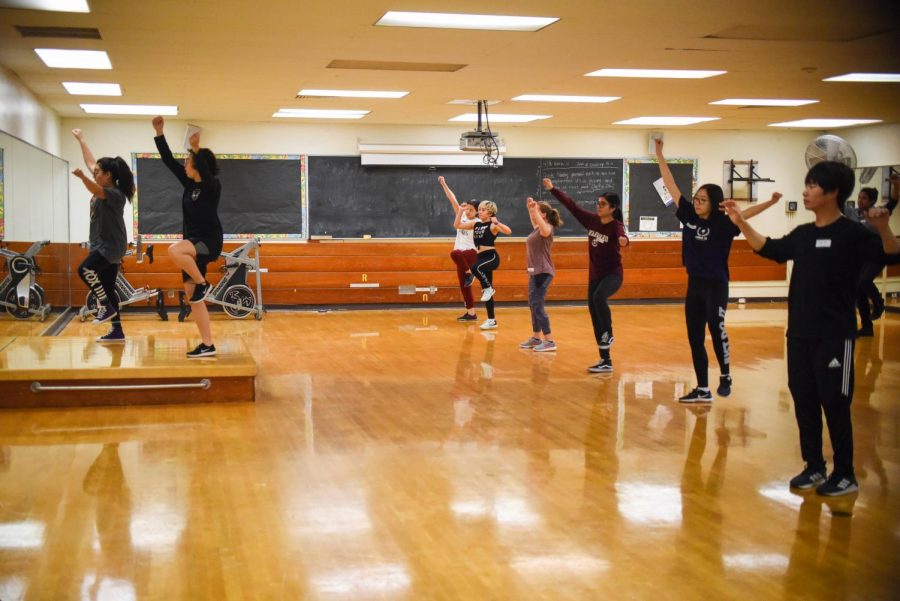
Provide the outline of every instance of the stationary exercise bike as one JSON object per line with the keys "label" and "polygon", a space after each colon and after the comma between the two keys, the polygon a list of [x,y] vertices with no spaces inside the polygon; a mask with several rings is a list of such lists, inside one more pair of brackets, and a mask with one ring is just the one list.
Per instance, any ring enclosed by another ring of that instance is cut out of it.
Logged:
{"label": "stationary exercise bike", "polygon": [[[231,252],[222,252],[220,256],[226,259],[221,271],[225,274],[218,283],[205,294],[203,301],[222,306],[226,314],[235,319],[245,318],[252,313],[257,320],[261,320],[264,312],[262,296],[259,256],[259,238],[255,238]],[[179,295],[180,310],[178,318],[182,322],[191,312],[190,306],[186,301],[182,290]],[[256,294],[247,284],[247,275],[252,270],[256,275]]]}
{"label": "stationary exercise bike", "polygon": [[[156,302],[156,311],[162,321],[168,321],[168,316],[164,301],[164,292],[160,289],[152,289],[147,286],[140,288],[134,288],[125,276],[124,264],[121,264],[117,274],[115,284],[115,292],[118,298],[120,308],[129,305],[143,301],[148,301],[154,297]],[[154,263],[153,245],[149,245],[144,253],[140,235],[138,235],[135,243],[129,244],[130,248],[126,251],[125,256],[136,256],[136,263],[142,263],[146,254],[150,263]],[[101,304],[95,293],[91,290],[86,295],[85,304],[79,311],[79,317],[82,322],[97,314]]]}
{"label": "stationary exercise bike", "polygon": [[0,248],[0,256],[6,258],[8,274],[0,283],[0,303],[10,315],[17,319],[25,320],[34,315],[41,321],[45,320],[51,309],[50,305],[44,303],[45,297],[44,290],[35,280],[40,270],[36,262],[35,257],[43,248],[50,244],[49,240],[35,242],[23,253],[19,253],[6,248]]}

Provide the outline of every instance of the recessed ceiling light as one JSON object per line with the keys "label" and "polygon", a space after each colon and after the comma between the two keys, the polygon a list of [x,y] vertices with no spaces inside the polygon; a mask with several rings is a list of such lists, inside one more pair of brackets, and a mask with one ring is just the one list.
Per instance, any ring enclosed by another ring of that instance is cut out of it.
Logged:
{"label": "recessed ceiling light", "polygon": [[334,90],[312,89],[303,89],[298,92],[298,96],[335,97],[366,98],[402,98],[410,93],[407,91],[376,91],[354,90]]}
{"label": "recessed ceiling light", "polygon": [[282,108],[271,116],[281,118],[311,118],[334,119],[360,119],[371,111],[366,110],[349,110],[327,109],[304,109]]}
{"label": "recessed ceiling light", "polygon": [[81,108],[87,113],[92,114],[108,114],[131,115],[158,115],[173,116],[178,114],[178,107],[169,105],[127,105],[105,104],[80,104]]}
{"label": "recessed ceiling light", "polygon": [[801,128],[805,127],[812,128],[833,128],[876,123],[882,122],[881,120],[873,119],[844,119],[822,118],[812,118],[806,119],[768,124],[772,127],[796,127]]}
{"label": "recessed ceiling light", "polygon": [[786,107],[801,106],[820,102],[818,100],[810,99],[767,99],[757,98],[753,99],[747,98],[729,98],[708,103],[714,105],[754,106],[767,106]]}
{"label": "recessed ceiling light", "polygon": [[657,125],[662,126],[667,125],[672,126],[689,125],[698,123],[711,121],[720,119],[717,117],[677,117],[655,116],[645,116],[614,122],[613,125]]}
{"label": "recessed ceiling light", "polygon": [[62,12],[68,12],[89,13],[90,11],[86,0],[3,0],[0,4],[1,8],[8,8]]}
{"label": "recessed ceiling light", "polygon": [[596,77],[617,77],[640,78],[660,78],[683,79],[700,79],[712,77],[727,73],[727,71],[713,70],[681,70],[659,69],[602,69],[585,74],[585,76]]}
{"label": "recessed ceiling light", "polygon": [[900,82],[900,73],[850,73],[842,75],[823,79],[823,81],[836,82]]}
{"label": "recessed ceiling light", "polygon": [[74,82],[61,82],[69,94],[76,95],[118,96],[122,95],[120,86],[116,83],[96,83]]}
{"label": "recessed ceiling light", "polygon": [[87,69],[113,69],[106,51],[84,50],[46,49],[35,49],[35,51],[47,67],[56,68]]}
{"label": "recessed ceiling light", "polygon": [[559,20],[555,17],[535,17],[492,15],[389,11],[375,24],[381,26],[465,29],[512,31],[537,31]]}
{"label": "recessed ceiling light", "polygon": [[[493,113],[488,116],[487,121],[493,123],[522,123],[551,118],[552,115],[507,114]],[[467,113],[452,118],[448,121],[459,122],[477,122],[480,116],[476,113]]]}
{"label": "recessed ceiling light", "polygon": [[615,96],[587,96],[565,95],[526,94],[512,98],[513,101],[555,102],[580,103],[607,103],[622,98]]}

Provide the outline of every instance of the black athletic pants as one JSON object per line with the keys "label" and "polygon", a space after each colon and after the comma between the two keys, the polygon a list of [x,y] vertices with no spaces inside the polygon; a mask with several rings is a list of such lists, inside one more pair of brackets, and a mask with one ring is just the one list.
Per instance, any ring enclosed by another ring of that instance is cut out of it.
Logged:
{"label": "black athletic pants", "polygon": [[788,384],[793,398],[803,460],[811,467],[825,469],[825,460],[823,454],[822,416],[823,410],[828,427],[834,455],[834,472],[844,476],[854,475],[853,462],[853,439],[851,417],[851,406],[854,382],[854,339],[812,339],[787,337]]}
{"label": "black athletic pants", "polygon": [[[493,273],[500,265],[500,257],[495,249],[479,252],[475,263],[471,267],[473,273],[480,283],[483,289],[492,287]],[[494,298],[492,296],[485,304],[488,319],[495,319],[495,310]]]}
{"label": "black athletic pants", "polygon": [[685,317],[693,364],[698,387],[708,388],[708,358],[705,346],[705,338],[707,327],[712,338],[713,346],[720,368],[721,375],[730,374],[730,358],[728,337],[725,328],[725,317],[728,299],[728,282],[704,278],[689,277],[687,293],[685,301]]}
{"label": "black athletic pants", "polygon": [[[93,291],[100,303],[111,305],[116,313],[119,309],[119,298],[115,291],[115,283],[119,267],[119,263],[111,263],[97,251],[92,251],[78,267],[79,276],[89,289]],[[113,321],[118,322],[118,316]]]}
{"label": "black athletic pants", "polygon": [[[611,311],[609,305],[609,298],[617,292],[622,285],[623,279],[620,274],[608,274],[602,278],[589,281],[588,292],[588,303],[595,339],[599,347],[604,332],[613,337]],[[602,358],[609,358],[608,353]]]}

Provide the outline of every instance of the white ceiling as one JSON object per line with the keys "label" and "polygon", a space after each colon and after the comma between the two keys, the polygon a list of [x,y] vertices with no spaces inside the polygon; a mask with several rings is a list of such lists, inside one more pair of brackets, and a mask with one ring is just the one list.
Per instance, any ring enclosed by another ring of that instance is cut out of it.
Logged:
{"label": "white ceiling", "polygon": [[[900,2],[875,0],[837,1],[830,0],[688,1],[637,0],[613,2],[589,0],[478,2],[454,0],[211,1],[205,0],[89,0],[91,14],[76,14],[0,8],[0,63],[62,116],[84,117],[79,102],[178,105],[180,117],[188,120],[275,121],[270,115],[281,107],[371,109],[359,123],[437,125],[471,108],[446,104],[453,99],[498,98],[494,112],[551,114],[553,118],[518,127],[539,128],[609,128],[614,121],[645,115],[722,117],[691,129],[764,129],[771,122],[815,117],[864,118],[900,123],[900,83],[829,83],[821,79],[853,71],[900,73]],[[535,33],[375,27],[374,23],[388,10],[553,16],[561,20]],[[110,55],[113,71],[47,69],[32,49],[41,47],[103,49]],[[705,80],[653,80],[589,78],[583,74],[601,68],[668,68],[728,70],[728,74]],[[466,64],[461,70],[449,73],[332,69],[326,66],[333,60],[355,60]],[[300,88],[409,90],[409,96],[399,100],[295,99]],[[15,26],[98,27],[102,40],[23,38]],[[712,101],[730,97],[815,98],[821,103],[795,108],[745,108],[708,105]],[[526,93],[622,96],[620,101],[599,105],[511,102],[512,97]],[[69,96],[61,81],[118,82],[124,90],[122,98]]]}

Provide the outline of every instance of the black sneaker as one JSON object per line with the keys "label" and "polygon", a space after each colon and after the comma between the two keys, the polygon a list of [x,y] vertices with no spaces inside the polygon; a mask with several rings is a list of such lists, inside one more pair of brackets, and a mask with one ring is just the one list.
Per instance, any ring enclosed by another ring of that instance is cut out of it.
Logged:
{"label": "black sneaker", "polygon": [[102,343],[125,343],[125,337],[122,329],[117,327],[113,327],[108,333],[102,336],[97,337],[95,341]]}
{"label": "black sneaker", "polygon": [[594,365],[588,367],[587,371],[591,373],[598,373],[613,372],[613,366],[611,360],[605,359]]}
{"label": "black sneaker", "polygon": [[703,390],[699,388],[695,388],[688,394],[679,398],[678,401],[681,403],[711,403],[713,399],[710,390]]}
{"label": "black sneaker", "polygon": [[210,345],[208,346],[202,343],[200,343],[196,348],[191,351],[187,352],[186,355],[189,358],[197,358],[215,356],[217,352],[214,345]]}
{"label": "black sneaker", "polygon": [[197,303],[202,302],[206,294],[210,287],[209,282],[204,282],[199,284],[196,284],[193,293],[190,298],[189,303]]}
{"label": "black sneaker", "polygon": [[790,480],[790,487],[799,490],[807,490],[820,485],[826,482],[826,472],[825,468],[814,468],[807,466],[802,472]]}
{"label": "black sneaker", "polygon": [[858,330],[857,335],[859,337],[873,337],[874,335],[873,326],[867,326],[869,327],[864,326]]}
{"label": "black sneaker", "polygon": [[835,473],[833,473],[825,482],[816,488],[816,493],[825,496],[839,496],[852,493],[859,490],[858,482],[853,475],[845,476]]}
{"label": "black sneaker", "polygon": [[118,315],[118,312],[114,310],[111,304],[103,303],[98,309],[95,318],[92,323],[97,324],[105,323],[111,320]]}
{"label": "black sneaker", "polygon": [[606,350],[610,348],[614,341],[614,338],[611,333],[605,331],[601,337],[601,340],[599,346],[600,350]]}
{"label": "black sneaker", "polygon": [[474,280],[474,274],[472,273],[467,273],[464,280],[463,285],[465,287],[470,287],[472,284]]}
{"label": "black sneaker", "polygon": [[456,321],[463,322],[472,322],[477,321],[477,315],[465,313],[464,314],[458,317]]}
{"label": "black sneaker", "polygon": [[732,379],[730,375],[720,375],[720,381],[719,385],[717,389],[717,393],[719,396],[726,397],[731,394]]}

